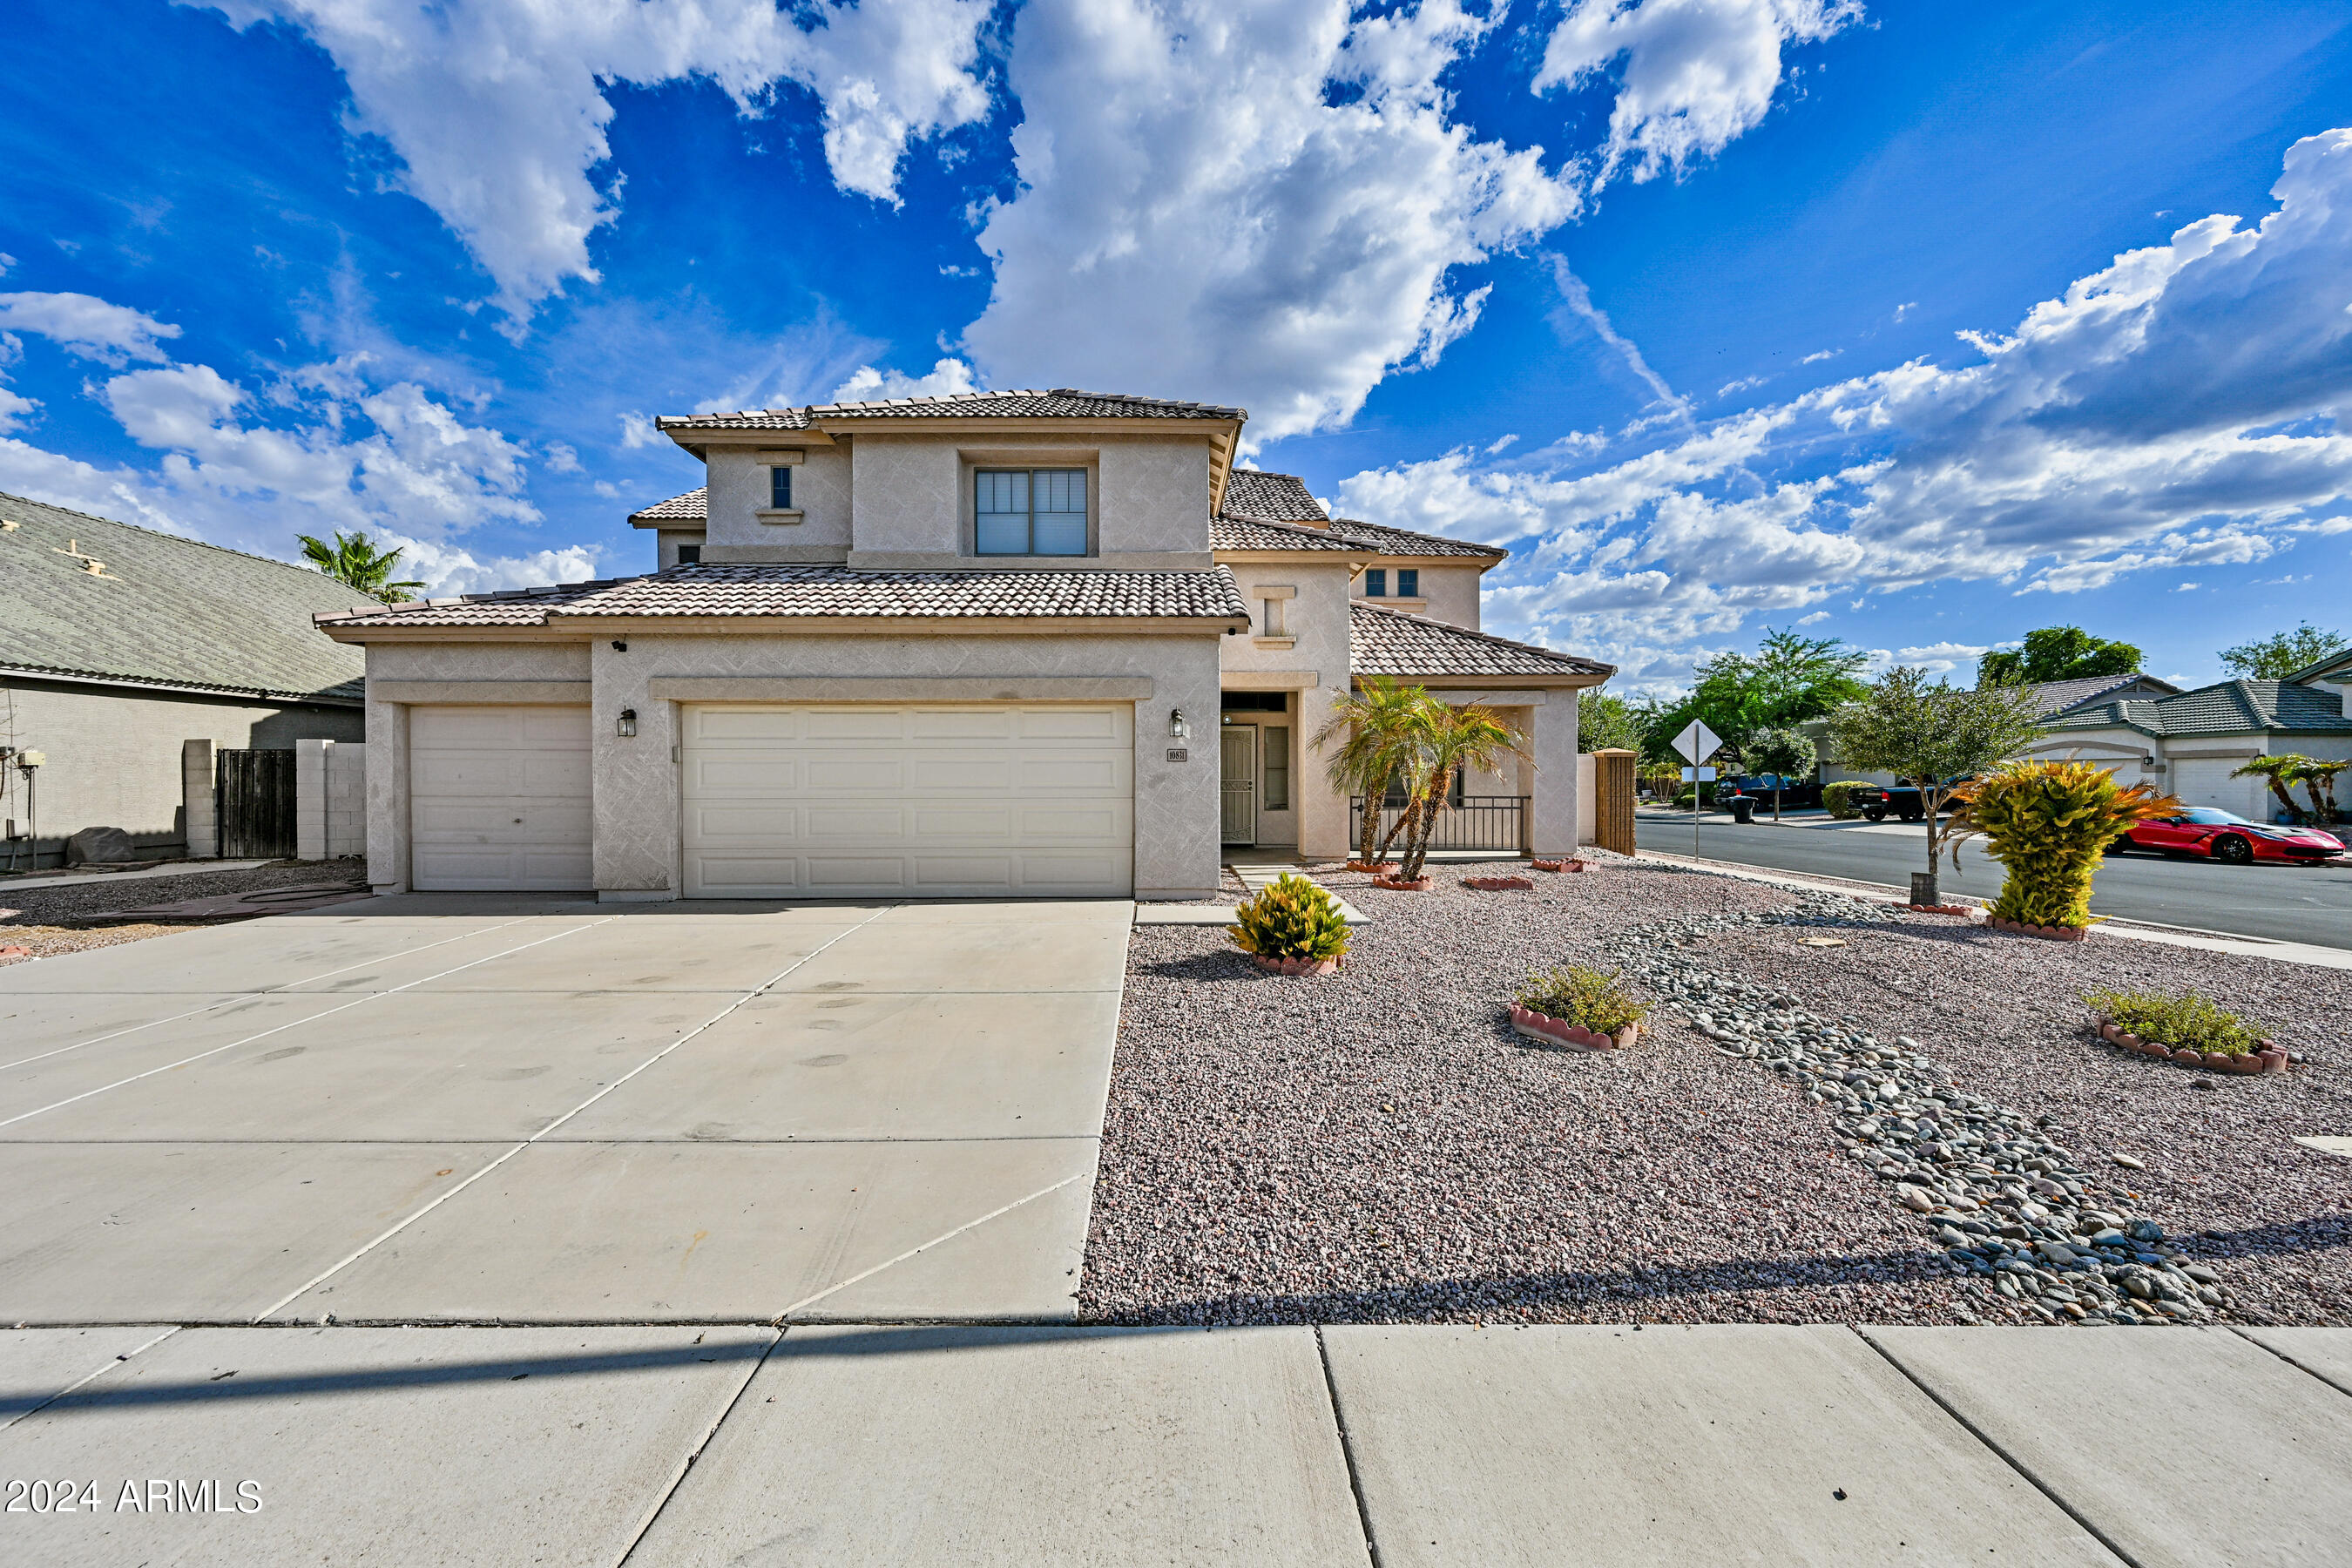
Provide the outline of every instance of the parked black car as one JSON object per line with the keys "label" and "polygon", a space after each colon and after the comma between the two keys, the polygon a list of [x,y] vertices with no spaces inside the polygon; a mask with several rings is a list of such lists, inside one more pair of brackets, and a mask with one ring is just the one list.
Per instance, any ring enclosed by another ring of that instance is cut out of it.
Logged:
{"label": "parked black car", "polygon": [[1822,801],[1820,783],[1815,779],[1794,777],[1777,779],[1773,774],[1741,775],[1720,782],[1717,788],[1717,804],[1725,804],[1733,796],[1753,797],[1762,808],[1769,808],[1776,782],[1780,787],[1780,806],[1786,810],[1807,809],[1820,806]]}
{"label": "parked black car", "polygon": [[[1850,794],[1850,802],[1869,821],[1884,821],[1891,815],[1906,822],[1923,822],[1927,814],[1923,792],[1916,785],[1878,786],[1865,784],[1855,787]],[[1939,807],[1946,815],[1958,810],[1959,803],[1948,795]]]}

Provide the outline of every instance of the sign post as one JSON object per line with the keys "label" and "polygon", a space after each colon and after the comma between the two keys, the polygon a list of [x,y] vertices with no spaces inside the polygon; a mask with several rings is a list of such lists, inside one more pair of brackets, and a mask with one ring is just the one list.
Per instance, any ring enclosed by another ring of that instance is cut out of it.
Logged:
{"label": "sign post", "polygon": [[1702,721],[1695,719],[1673,740],[1675,749],[1688,758],[1692,765],[1682,769],[1683,779],[1693,784],[1694,858],[1699,856],[1700,785],[1716,778],[1717,770],[1702,764],[1720,747],[1721,740]]}

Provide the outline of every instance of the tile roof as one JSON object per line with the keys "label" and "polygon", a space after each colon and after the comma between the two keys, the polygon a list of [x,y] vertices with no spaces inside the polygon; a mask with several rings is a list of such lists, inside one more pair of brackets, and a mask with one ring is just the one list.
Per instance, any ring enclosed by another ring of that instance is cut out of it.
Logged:
{"label": "tile roof", "polygon": [[837,565],[688,564],[649,575],[436,600],[324,620],[331,630],[420,626],[530,626],[574,617],[650,616],[738,617],[848,616],[984,618],[1097,617],[1246,619],[1248,612],[1231,573],[1221,567],[1207,572],[1061,571],[858,571]]}
{"label": "tile roof", "polygon": [[2161,738],[2262,731],[2352,733],[2352,718],[2345,713],[2343,698],[2336,692],[2287,681],[2240,679],[2221,682],[2154,700],[2126,700],[2076,709],[2051,721],[2046,728],[2054,732],[2122,727]]}
{"label": "tile roof", "polygon": [[1566,676],[1607,678],[1616,673],[1613,666],[1459,627],[1419,615],[1354,600],[1350,602],[1350,667],[1352,674],[1403,678]]}
{"label": "tile roof", "polygon": [[707,486],[695,489],[631,513],[628,520],[632,525],[669,521],[703,521],[708,520]]}
{"label": "tile roof", "polygon": [[[1221,513],[1213,528],[1213,548],[1261,550],[1349,548],[1405,557],[1456,556],[1496,561],[1509,554],[1502,548],[1349,519],[1330,519],[1297,476],[1238,468],[1229,474]],[[1288,531],[1262,531],[1250,525],[1290,523]]]}
{"label": "tile roof", "polygon": [[1255,519],[1236,518],[1227,515],[1211,521],[1211,546],[1213,550],[1248,551],[1318,551],[1360,554],[1368,553],[1366,547],[1323,527]]}
{"label": "tile roof", "polygon": [[2036,718],[2049,718],[2112,693],[2117,694],[2109,700],[2122,700],[2125,696],[2158,698],[2178,694],[2180,689],[2168,682],[2136,672],[2129,674],[2039,683],[2030,688],[2036,702]]}
{"label": "tile roof", "polygon": [[1309,521],[1319,526],[1328,521],[1328,515],[1298,477],[1249,468],[1234,468],[1228,477],[1222,505],[1223,516],[1281,521]]}
{"label": "tile roof", "polygon": [[1337,519],[1331,523],[1331,531],[1393,556],[1458,556],[1501,560],[1510,553],[1504,548],[1349,519]]}
{"label": "tile roof", "polygon": [[808,405],[804,407],[664,416],[656,421],[660,429],[811,429],[820,421],[920,417],[1128,419],[1156,418],[1246,420],[1246,411],[1236,407],[1062,388],[1013,390]]}
{"label": "tile roof", "polygon": [[366,603],[364,595],[307,568],[0,493],[0,519],[19,526],[0,531],[0,667],[277,698],[314,695],[355,701],[362,693],[364,655],[315,636],[313,613]]}

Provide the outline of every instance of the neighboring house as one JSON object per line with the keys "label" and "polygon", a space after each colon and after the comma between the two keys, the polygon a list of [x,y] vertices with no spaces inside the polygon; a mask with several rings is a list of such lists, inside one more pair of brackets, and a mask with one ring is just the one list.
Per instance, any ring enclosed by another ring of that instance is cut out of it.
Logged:
{"label": "neighboring house", "polygon": [[[2125,700],[2160,699],[2179,694],[2181,688],[2159,679],[2136,672],[2128,674],[2085,678],[2030,685],[2021,689],[2032,694],[2036,715],[2046,721],[2099,704]],[[1814,742],[1821,755],[1820,778],[1822,784],[1853,779],[1889,787],[1898,782],[1892,773],[1848,769],[1832,761],[1828,720],[1816,720],[1800,727]]]}
{"label": "neighboring house", "polygon": [[2282,814],[2266,781],[2256,775],[2235,776],[2235,770],[2256,756],[2298,753],[2328,760],[2352,758],[2352,712],[2347,712],[2347,684],[2352,682],[2352,651],[2281,680],[2232,679],[2152,700],[2120,699],[2077,706],[2056,718],[2029,754],[2039,757],[2077,757],[2112,767],[2126,784],[2144,779],[2194,806],[2218,807],[2260,822]]}
{"label": "neighboring house", "polygon": [[1216,889],[1226,843],[1294,844],[1313,856],[1346,852],[1350,814],[1307,742],[1360,675],[1388,674],[1508,705],[1529,728],[1535,771],[1476,784],[1525,803],[1521,837],[1539,852],[1565,853],[1577,836],[1576,690],[1608,679],[1610,667],[1477,633],[1477,578],[1502,552],[1327,518],[1296,479],[1232,468],[1245,416],[1238,408],[1055,390],[994,393],[664,418],[658,427],[705,463],[706,486],[632,517],[658,536],[655,574],[444,600],[322,619],[328,637],[368,648],[370,876],[379,887],[593,889],[605,898],[875,896],[1205,896]]}
{"label": "neighboring house", "polygon": [[159,855],[213,853],[209,841],[189,847],[184,812],[183,742],[195,739],[230,749],[292,750],[299,739],[357,741],[363,735],[362,656],[319,638],[311,622],[317,611],[348,609],[360,595],[313,571],[7,495],[0,495],[0,745],[47,754],[30,786],[16,765],[0,770],[0,809],[12,841],[0,848],[0,865],[29,866],[23,839],[36,801],[41,863],[57,864],[68,836],[90,826],[117,826]]}

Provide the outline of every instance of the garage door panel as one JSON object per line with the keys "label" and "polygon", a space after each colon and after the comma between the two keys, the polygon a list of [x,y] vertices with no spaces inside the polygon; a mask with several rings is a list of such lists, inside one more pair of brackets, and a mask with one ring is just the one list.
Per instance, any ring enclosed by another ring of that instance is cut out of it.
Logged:
{"label": "garage door panel", "polygon": [[417,707],[410,710],[410,769],[411,884],[422,890],[584,889],[593,886],[590,713],[585,708]]}
{"label": "garage door panel", "polygon": [[1131,710],[1122,707],[911,704],[902,708],[806,706],[767,710],[688,709],[685,816],[688,893],[723,896],[1123,896],[1132,889],[1133,769]]}
{"label": "garage door panel", "polygon": [[2172,763],[2172,792],[2191,806],[2218,807],[2257,821],[2267,819],[2267,787],[2259,777],[2231,777],[2235,768],[2242,764],[2243,759],[2183,759]]}

